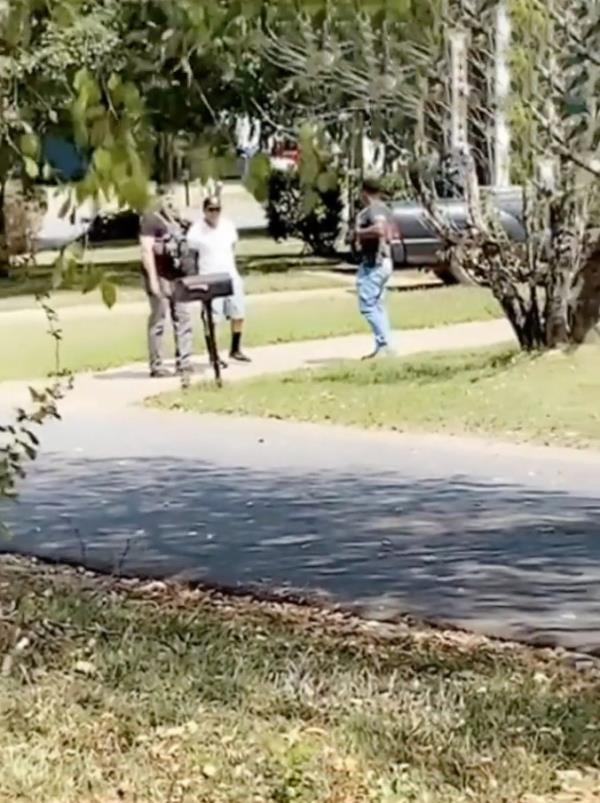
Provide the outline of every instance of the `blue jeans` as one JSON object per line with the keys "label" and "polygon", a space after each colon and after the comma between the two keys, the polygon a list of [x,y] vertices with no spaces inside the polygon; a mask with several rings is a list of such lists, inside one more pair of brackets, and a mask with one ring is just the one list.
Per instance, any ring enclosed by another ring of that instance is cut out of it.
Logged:
{"label": "blue jeans", "polygon": [[383,264],[375,267],[369,267],[363,263],[359,267],[357,275],[357,289],[360,311],[370,326],[373,332],[377,349],[389,346],[391,333],[388,315],[384,303],[386,285],[392,274],[392,265],[391,260],[386,260]]}

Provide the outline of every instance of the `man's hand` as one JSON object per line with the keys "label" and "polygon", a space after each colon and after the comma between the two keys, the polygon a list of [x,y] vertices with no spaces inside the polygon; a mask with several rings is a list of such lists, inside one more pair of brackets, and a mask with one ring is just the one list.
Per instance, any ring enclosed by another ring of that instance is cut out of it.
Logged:
{"label": "man's hand", "polygon": [[149,277],[148,282],[149,291],[150,295],[156,298],[160,298],[162,295],[160,284],[156,276],[151,276],[153,277]]}
{"label": "man's hand", "polygon": [[384,218],[377,218],[373,224],[368,226],[368,227],[356,229],[356,236],[359,242],[378,240],[385,238],[386,234],[386,223]]}

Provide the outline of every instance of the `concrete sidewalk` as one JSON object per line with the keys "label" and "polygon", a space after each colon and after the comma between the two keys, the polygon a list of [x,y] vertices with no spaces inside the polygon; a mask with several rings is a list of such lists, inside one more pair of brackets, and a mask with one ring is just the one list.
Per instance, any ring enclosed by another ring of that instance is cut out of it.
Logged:
{"label": "concrete sidewalk", "polygon": [[[223,374],[224,382],[237,381],[257,376],[320,366],[334,361],[358,359],[373,348],[371,335],[351,335],[311,341],[301,341],[258,347],[248,351],[252,358],[252,364],[231,365]],[[159,380],[149,379],[146,365],[137,363],[101,372],[77,374],[74,391],[69,394],[62,407],[66,414],[76,410],[80,406],[121,407],[141,401],[149,396],[179,388],[179,380],[174,377]],[[400,330],[393,332],[393,347],[398,355],[408,355],[426,351],[451,350],[490,345],[511,341],[513,337],[510,326],[503,320],[451,325],[432,329]],[[17,381],[0,383],[0,410],[7,410],[13,405],[27,401],[29,382]],[[198,360],[195,367],[198,378],[211,378],[212,374],[205,360]],[[43,379],[32,383],[39,387]]]}

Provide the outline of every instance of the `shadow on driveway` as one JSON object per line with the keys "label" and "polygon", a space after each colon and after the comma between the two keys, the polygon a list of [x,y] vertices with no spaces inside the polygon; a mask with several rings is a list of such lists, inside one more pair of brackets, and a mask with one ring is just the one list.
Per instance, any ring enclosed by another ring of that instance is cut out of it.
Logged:
{"label": "shadow on driveway", "polygon": [[19,503],[5,512],[16,536],[5,544],[5,550],[57,560],[81,562],[93,569],[158,577],[179,575],[186,579],[222,585],[260,585],[323,597],[379,619],[408,613],[485,632],[592,651],[600,648],[600,503],[595,499],[512,486],[480,483],[458,476],[442,480],[404,481],[390,471],[374,478],[336,471],[275,473],[216,466],[196,460],[158,458],[119,460],[67,459],[62,455],[45,454],[26,483]]}

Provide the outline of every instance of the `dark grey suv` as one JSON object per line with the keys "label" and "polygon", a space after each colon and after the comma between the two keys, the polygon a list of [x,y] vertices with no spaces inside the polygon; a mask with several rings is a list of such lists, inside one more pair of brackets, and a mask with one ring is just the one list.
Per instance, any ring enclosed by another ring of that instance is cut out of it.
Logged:
{"label": "dark grey suv", "polygon": [[[459,283],[473,284],[475,280],[458,265],[450,264],[444,254],[443,244],[436,233],[422,205],[413,201],[393,201],[390,205],[400,237],[392,246],[394,266],[398,269],[411,269],[418,268],[432,270],[445,282],[449,284]],[[522,190],[519,186],[505,189],[483,188],[483,192],[490,193],[498,211],[499,218],[508,236],[515,242],[525,242],[526,234],[523,222],[523,201]],[[458,229],[465,228],[467,219],[467,209],[464,199],[441,199],[438,204],[439,208]]]}

